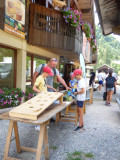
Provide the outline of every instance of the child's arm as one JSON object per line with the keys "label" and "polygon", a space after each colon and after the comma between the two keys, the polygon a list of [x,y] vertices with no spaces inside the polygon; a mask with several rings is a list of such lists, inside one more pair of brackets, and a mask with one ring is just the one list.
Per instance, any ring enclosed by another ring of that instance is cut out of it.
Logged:
{"label": "child's arm", "polygon": [[69,82],[69,87],[72,88],[73,88],[71,85],[70,80]]}
{"label": "child's arm", "polygon": [[36,93],[41,93],[41,92],[38,88],[37,90],[37,85],[34,85],[33,87],[33,91],[38,92]]}
{"label": "child's arm", "polygon": [[76,93],[81,94],[85,92],[85,88],[81,88],[81,91],[80,91]]}
{"label": "child's arm", "polygon": [[69,86],[71,89],[71,84],[69,80]]}
{"label": "child's arm", "polygon": [[47,88],[54,90],[55,92],[58,91],[54,88],[48,85],[47,84]]}

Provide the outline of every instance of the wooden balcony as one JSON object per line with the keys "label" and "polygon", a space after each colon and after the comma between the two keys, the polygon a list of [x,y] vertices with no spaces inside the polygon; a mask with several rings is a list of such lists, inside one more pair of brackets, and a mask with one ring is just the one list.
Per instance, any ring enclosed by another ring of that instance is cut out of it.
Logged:
{"label": "wooden balcony", "polygon": [[29,34],[29,38],[28,43],[35,46],[46,48],[50,50],[56,51],[61,50],[59,51],[65,52],[64,51],[69,53],[71,52],[74,56],[74,53],[77,53],[78,56],[82,50],[82,34],[81,30],[79,31],[77,31],[72,27],[68,24],[66,24],[64,20],[61,12],[43,7],[36,4],[31,3],[30,6],[30,17]]}

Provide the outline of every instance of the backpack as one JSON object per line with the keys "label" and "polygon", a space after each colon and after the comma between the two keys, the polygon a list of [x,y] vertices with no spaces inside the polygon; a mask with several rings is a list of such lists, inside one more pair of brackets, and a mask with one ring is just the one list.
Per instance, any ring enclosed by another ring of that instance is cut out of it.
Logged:
{"label": "backpack", "polygon": [[[39,75],[41,75],[43,71],[43,69],[45,66],[45,64],[42,64],[41,71],[40,69]],[[53,68],[54,73],[54,77],[56,74],[56,68]]]}
{"label": "backpack", "polygon": [[107,77],[106,82],[107,88],[113,88],[114,86],[114,81],[115,83],[114,77]]}

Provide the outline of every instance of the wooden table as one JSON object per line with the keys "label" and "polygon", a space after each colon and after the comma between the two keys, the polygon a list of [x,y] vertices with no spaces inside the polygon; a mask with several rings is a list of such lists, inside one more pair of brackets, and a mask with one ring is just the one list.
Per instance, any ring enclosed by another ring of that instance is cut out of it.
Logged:
{"label": "wooden table", "polygon": [[[84,115],[86,112],[86,103],[88,103],[92,104],[93,102],[93,88],[91,87],[87,87],[86,90],[86,97],[87,95],[87,91],[90,91],[90,96],[88,99],[87,97],[84,103],[83,110]],[[67,117],[66,115],[67,118],[69,111],[71,113],[75,113],[75,117],[72,118],[75,118],[75,125],[77,125],[78,120],[77,107],[76,109],[77,105],[76,105],[75,109],[72,109],[70,104],[66,109],[66,113]],[[65,117],[65,116],[64,115],[64,117]]]}
{"label": "wooden table", "polygon": [[[9,152],[10,144],[13,128],[14,128],[14,131],[16,143],[17,152],[20,153],[21,153],[22,150],[31,152],[35,152],[36,154],[36,160],[40,160],[41,158],[41,154],[44,153],[45,155],[45,159],[48,160],[49,158],[49,151],[48,140],[47,125],[49,124],[49,120],[55,115],[59,113],[73,102],[65,102],[62,104],[56,104],[54,103],[48,108],[39,116],[37,120],[31,120],[19,118],[10,117],[8,112],[1,114],[0,115],[0,119],[10,120],[9,121],[9,125],[7,137],[5,147],[4,153],[3,160],[20,160],[22,159],[18,159],[11,157],[8,156]],[[40,130],[39,134],[38,141],[37,149],[33,148],[26,147],[24,146],[20,146],[19,135],[18,129],[17,122],[29,123],[31,124],[40,125]],[[44,145],[44,151],[42,151],[42,146]],[[44,141],[44,144],[43,143]]]}

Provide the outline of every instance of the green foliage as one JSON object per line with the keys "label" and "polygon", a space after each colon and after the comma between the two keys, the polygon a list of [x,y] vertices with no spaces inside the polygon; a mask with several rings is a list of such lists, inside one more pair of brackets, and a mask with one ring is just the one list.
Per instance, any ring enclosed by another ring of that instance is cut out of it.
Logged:
{"label": "green foliage", "polygon": [[7,88],[4,88],[0,89],[0,108],[7,108],[17,106],[21,104],[22,97],[23,97],[25,93],[20,89],[18,88],[13,88],[9,89]]}
{"label": "green foliage", "polygon": [[28,85],[26,86],[25,97],[25,101],[26,101],[32,98],[37,95],[37,93],[33,91],[32,87],[33,89],[33,86],[32,85]]}
{"label": "green foliage", "polygon": [[53,82],[53,87],[56,89],[60,88],[59,87],[59,83]]}
{"label": "green foliage", "polygon": [[82,23],[81,14],[78,10],[73,10],[70,8],[66,8],[60,11],[64,12],[63,13],[63,18],[64,18],[66,23],[70,23],[71,26],[79,30]]}
{"label": "green foliage", "polygon": [[50,149],[57,150],[59,148],[56,146],[50,146]]}
{"label": "green foliage", "polygon": [[76,151],[72,153],[68,153],[67,156],[66,160],[87,160],[88,158],[91,159],[89,158],[93,159],[94,157],[95,156],[91,153],[87,153],[80,151]]}
{"label": "green foliage", "polygon": [[34,97],[34,95],[35,97],[37,93],[32,90],[32,86],[30,85],[25,87],[27,88],[26,89],[25,93],[19,88],[10,88],[12,89],[8,88],[4,88],[0,89],[0,108],[6,108],[13,107],[17,106],[21,104],[21,101],[23,96],[25,97],[25,101],[26,101]]}
{"label": "green foliage", "polygon": [[101,31],[99,26],[96,26],[96,36],[97,40],[98,54],[98,59],[97,66],[94,67],[94,69],[95,69],[105,64],[108,65],[114,69],[117,74],[118,74],[120,66],[120,65],[113,63],[111,62],[114,60],[119,60],[120,58],[120,42],[117,40],[111,35],[106,36],[102,35]]}
{"label": "green foliage", "polygon": [[87,158],[94,158],[93,154],[91,153],[86,153],[85,156]]}

